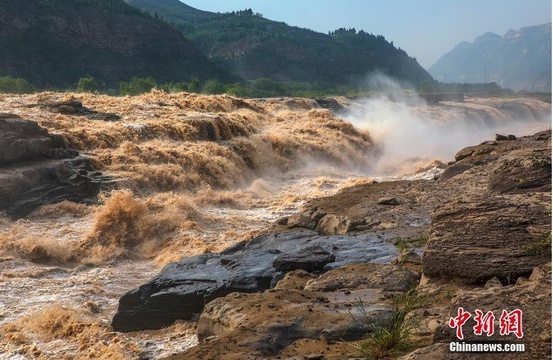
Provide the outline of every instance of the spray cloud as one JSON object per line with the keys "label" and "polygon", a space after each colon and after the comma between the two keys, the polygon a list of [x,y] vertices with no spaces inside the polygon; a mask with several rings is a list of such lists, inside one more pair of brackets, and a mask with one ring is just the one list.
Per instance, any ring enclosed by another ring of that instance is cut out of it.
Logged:
{"label": "spray cloud", "polygon": [[447,161],[452,160],[455,153],[465,147],[493,139],[496,133],[513,134],[520,136],[550,128],[551,104],[536,99],[526,98],[515,99],[503,98],[466,98],[464,102],[444,102],[438,105],[429,105],[412,91],[403,89],[391,79],[382,74],[373,74],[369,80],[370,88],[377,90],[379,94],[358,102],[344,118],[358,128],[369,131],[372,137],[381,147],[381,154],[372,170],[373,174],[387,174],[411,171],[423,164],[435,160]]}

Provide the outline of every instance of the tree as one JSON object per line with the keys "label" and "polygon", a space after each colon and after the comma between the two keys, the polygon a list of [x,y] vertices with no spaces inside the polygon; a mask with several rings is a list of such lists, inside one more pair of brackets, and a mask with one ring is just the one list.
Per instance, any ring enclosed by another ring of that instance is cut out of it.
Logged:
{"label": "tree", "polygon": [[200,80],[196,77],[192,77],[189,84],[188,89],[188,91],[193,92],[198,92],[200,87]]}
{"label": "tree", "polygon": [[5,77],[0,77],[0,93],[7,93],[20,94],[33,93],[35,90],[32,85],[25,80],[21,78],[14,78],[7,76]]}
{"label": "tree", "polygon": [[120,94],[123,95],[131,95],[131,96],[149,92],[158,85],[153,77],[143,78],[134,77],[130,82],[120,82]]}
{"label": "tree", "polygon": [[213,80],[209,80],[204,84],[202,92],[206,94],[221,94],[225,92],[225,87],[223,83],[219,81],[215,80],[211,79]]}
{"label": "tree", "polygon": [[97,92],[97,84],[94,78],[92,77],[83,77],[79,79],[77,87],[77,92],[83,92],[92,93]]}

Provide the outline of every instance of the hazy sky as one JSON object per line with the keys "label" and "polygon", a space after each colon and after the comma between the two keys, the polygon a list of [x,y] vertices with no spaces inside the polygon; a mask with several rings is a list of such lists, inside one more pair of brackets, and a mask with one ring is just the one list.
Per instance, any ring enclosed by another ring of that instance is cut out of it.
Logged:
{"label": "hazy sky", "polygon": [[503,35],[510,29],[518,29],[522,27],[542,24],[551,22],[552,6],[551,0],[315,0],[180,0],[198,9],[216,12],[225,12],[249,8],[272,20],[283,21],[290,25],[302,27],[325,33],[341,27],[361,29],[376,35],[381,35],[416,58],[423,67],[427,68],[434,64],[442,55],[450,51],[461,41],[473,41],[475,37],[489,31]]}

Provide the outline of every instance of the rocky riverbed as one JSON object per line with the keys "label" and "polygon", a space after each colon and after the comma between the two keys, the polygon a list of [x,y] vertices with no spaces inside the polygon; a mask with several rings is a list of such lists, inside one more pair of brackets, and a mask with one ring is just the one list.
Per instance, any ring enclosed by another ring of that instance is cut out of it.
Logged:
{"label": "rocky riverbed", "polygon": [[[460,309],[491,311],[495,314],[520,308],[524,316],[524,336],[521,340],[512,334],[482,339],[523,343],[527,348],[523,354],[508,353],[505,358],[544,358],[550,355],[551,260],[551,131],[544,131],[528,137],[503,137],[461,150],[437,180],[370,182],[347,188],[332,196],[310,200],[301,212],[280,220],[264,234],[217,254],[186,259],[168,266],[154,280],[122,297],[113,325],[117,331],[166,325],[176,318],[192,318],[199,314],[198,334],[201,344],[171,359],[220,358],[339,358],[360,356],[359,351],[348,342],[363,340],[372,329],[371,323],[394,311],[393,297],[415,288],[423,302],[411,314],[416,324],[412,336],[418,349],[394,354],[408,359],[481,358],[485,355],[456,354],[449,351],[449,342],[458,340],[447,321]],[[391,263],[389,254],[371,253],[371,245],[379,241],[401,244],[402,253]],[[368,321],[362,326],[351,320],[360,315],[355,301],[361,301]],[[472,325],[464,327],[467,339],[480,340],[472,332]]]}

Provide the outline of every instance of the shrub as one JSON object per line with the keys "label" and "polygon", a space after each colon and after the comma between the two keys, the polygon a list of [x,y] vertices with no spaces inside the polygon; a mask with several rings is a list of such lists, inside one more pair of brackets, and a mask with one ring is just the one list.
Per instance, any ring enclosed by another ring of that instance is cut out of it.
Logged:
{"label": "shrub", "polygon": [[4,93],[23,94],[33,93],[35,90],[32,85],[25,80],[21,78],[14,78],[7,76],[5,77],[0,77],[0,93]]}
{"label": "shrub", "polygon": [[552,251],[551,232],[547,232],[537,237],[531,245],[527,247],[527,254],[531,256],[535,256],[550,260],[552,256]]}
{"label": "shrub", "polygon": [[130,96],[138,95],[149,92],[158,85],[153,77],[143,78],[134,77],[130,82],[120,82],[120,94],[123,95],[132,95]]}
{"label": "shrub", "polygon": [[79,79],[77,87],[77,92],[85,93],[92,93],[97,92],[97,84],[94,78],[92,77],[83,77]]}
{"label": "shrub", "polygon": [[209,80],[204,84],[202,92],[206,94],[221,94],[225,93],[225,86],[222,82],[215,80]]}

